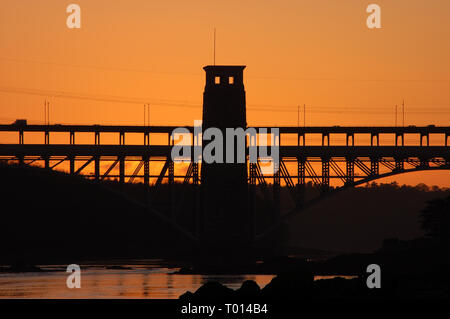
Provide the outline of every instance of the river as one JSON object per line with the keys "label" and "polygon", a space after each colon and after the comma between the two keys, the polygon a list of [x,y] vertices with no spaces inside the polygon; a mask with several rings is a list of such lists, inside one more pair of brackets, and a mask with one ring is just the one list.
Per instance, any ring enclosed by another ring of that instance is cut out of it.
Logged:
{"label": "river", "polygon": [[[194,292],[207,281],[217,281],[233,289],[238,289],[245,280],[253,280],[262,288],[271,281],[274,275],[262,274],[226,275],[176,274],[180,268],[169,266],[158,260],[148,260],[144,261],[135,261],[126,263],[98,265],[94,264],[81,264],[81,289],[69,289],[65,283],[70,274],[64,271],[67,265],[44,265],[39,267],[45,271],[22,273],[0,273],[0,298],[36,298],[63,299],[68,298],[73,299],[132,298],[175,299],[187,291]],[[327,278],[322,276],[316,276],[315,280]]]}

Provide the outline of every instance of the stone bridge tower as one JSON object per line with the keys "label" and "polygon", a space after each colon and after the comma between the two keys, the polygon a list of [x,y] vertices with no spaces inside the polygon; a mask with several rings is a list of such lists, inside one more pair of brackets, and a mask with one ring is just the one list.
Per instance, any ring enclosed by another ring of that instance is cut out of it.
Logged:
{"label": "stone bridge tower", "polygon": [[[208,250],[208,255],[212,256],[216,253],[221,256],[238,255],[244,254],[253,237],[252,227],[254,218],[250,212],[248,202],[247,163],[237,163],[237,140],[234,136],[234,163],[226,163],[227,145],[226,128],[239,128],[246,129],[246,99],[243,78],[243,71],[246,66],[205,66],[206,82],[203,100],[203,132],[209,128],[217,128],[222,132],[224,149],[222,163],[206,163],[203,157],[201,170],[202,188],[202,201],[200,238],[204,248]],[[206,139],[203,133],[203,147],[212,141]]]}

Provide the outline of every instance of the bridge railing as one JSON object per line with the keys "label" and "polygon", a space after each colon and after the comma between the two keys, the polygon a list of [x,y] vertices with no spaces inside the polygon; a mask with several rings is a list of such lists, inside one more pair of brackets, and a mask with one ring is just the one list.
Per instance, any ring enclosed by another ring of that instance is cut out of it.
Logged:
{"label": "bridge railing", "polygon": [[[389,126],[381,127],[344,126],[316,127],[278,127],[280,135],[280,145],[293,146],[337,146],[341,145],[350,146],[362,146],[366,145],[375,146],[403,146],[408,145],[447,146],[450,135],[450,127],[431,126],[418,126],[396,127]],[[76,137],[81,133],[89,133],[93,134],[93,139],[89,140],[85,138],[81,139],[83,144],[101,145],[103,133],[118,135],[116,141],[108,144],[131,145],[126,141],[130,141],[135,145],[172,145],[171,134],[178,127],[172,126],[118,126],[96,125],[27,125],[13,124],[11,125],[0,125],[0,132],[17,132],[16,144],[28,144],[28,137],[25,133],[42,133],[42,144],[48,144],[52,142],[51,135],[57,133],[68,133],[68,139],[64,144],[76,144]],[[194,126],[184,126],[193,138]],[[125,136],[140,134],[139,138],[134,137],[129,139]],[[35,134],[32,139],[32,143],[38,143]],[[259,132],[262,127],[253,127]],[[14,142],[9,139],[7,143]],[[1,138],[0,143],[5,143]]]}

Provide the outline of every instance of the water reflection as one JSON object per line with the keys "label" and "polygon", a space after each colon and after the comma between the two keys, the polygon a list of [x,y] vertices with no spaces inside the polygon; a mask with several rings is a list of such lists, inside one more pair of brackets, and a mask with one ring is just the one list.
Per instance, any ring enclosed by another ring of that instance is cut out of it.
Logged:
{"label": "water reflection", "polygon": [[[104,298],[134,298],[175,299],[187,291],[194,292],[202,285],[208,281],[217,281],[233,289],[238,289],[245,280],[254,280],[261,288],[268,284],[274,276],[270,275],[196,275],[176,274],[177,268],[169,268],[156,264],[139,264],[127,265],[121,268],[103,267],[92,265],[82,265],[81,289],[67,289],[66,280],[68,275],[65,271],[16,274],[0,274],[0,298],[85,298],[89,299]],[[314,279],[326,279],[318,276]]]}

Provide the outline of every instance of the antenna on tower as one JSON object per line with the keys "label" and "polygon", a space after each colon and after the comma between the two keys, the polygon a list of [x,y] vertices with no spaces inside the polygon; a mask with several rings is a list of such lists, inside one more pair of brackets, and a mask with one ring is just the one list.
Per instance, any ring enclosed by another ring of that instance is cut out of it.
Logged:
{"label": "antenna on tower", "polygon": [[44,110],[45,121],[45,125],[49,125],[49,118],[50,106],[50,102],[46,100],[45,99],[44,104],[45,112]]}
{"label": "antenna on tower", "polygon": [[403,128],[405,124],[405,104],[404,99],[402,104],[403,114]]}
{"label": "antenna on tower", "polygon": [[213,64],[215,67],[216,63],[216,28],[214,28],[214,51],[213,56],[214,54],[213,60]]}
{"label": "antenna on tower", "polygon": [[303,115],[304,123],[304,127],[306,127],[306,104],[304,104],[304,106],[303,111],[304,109]]}

